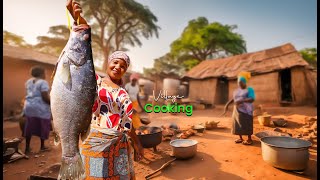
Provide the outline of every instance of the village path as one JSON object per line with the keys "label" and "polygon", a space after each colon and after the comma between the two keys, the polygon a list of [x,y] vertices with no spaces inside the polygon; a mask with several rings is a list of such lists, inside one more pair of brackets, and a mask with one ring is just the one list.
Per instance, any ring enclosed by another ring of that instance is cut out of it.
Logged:
{"label": "village path", "polygon": [[[178,124],[182,128],[198,123],[204,122],[210,120],[220,121],[219,125],[220,129],[208,130],[201,136],[193,136],[189,138],[198,140],[198,154],[193,158],[185,161],[177,160],[164,170],[158,173],[153,176],[155,180],[170,179],[175,179],[179,180],[188,179],[250,179],[298,179],[317,179],[317,165],[316,160],[317,152],[310,151],[311,156],[309,162],[308,167],[302,176],[301,175],[273,168],[263,161],[261,153],[261,146],[259,141],[255,137],[253,146],[245,146],[241,144],[235,144],[234,140],[236,137],[230,134],[231,120],[230,121],[231,112],[227,113],[227,117],[219,118],[223,108],[219,106],[213,109],[203,110],[196,110],[190,118],[184,114],[173,115],[167,114],[148,114],[143,116],[149,117],[152,121],[151,125],[159,126],[173,122]],[[31,155],[29,160],[22,159],[11,164],[4,164],[4,172],[3,176],[5,180],[26,179],[31,175],[57,163],[59,163],[61,154],[60,146],[53,146],[53,139],[51,135],[49,143],[53,149],[49,152],[41,153],[39,158],[34,158],[35,154]],[[168,155],[171,153],[169,142],[163,142],[157,147],[158,152],[154,153],[151,149],[145,149],[145,155],[146,159],[139,163],[135,163],[135,169],[138,180],[143,179],[148,174],[160,167],[166,162],[173,158]],[[289,108],[270,108],[266,111],[276,117],[287,117],[289,120],[287,131],[294,134],[297,133],[299,128],[303,125],[304,116],[315,116],[317,111],[316,107],[291,107]],[[18,137],[21,133],[17,123],[4,122],[4,133],[5,137]],[[35,137],[31,144],[34,150],[38,150],[40,142]],[[49,171],[42,173],[53,177],[57,174],[57,169],[53,168]],[[259,125],[255,119],[254,125],[255,129],[255,133],[266,128]],[[43,166],[39,167],[40,162],[45,162]],[[24,146],[24,142],[20,144],[21,150]]]}

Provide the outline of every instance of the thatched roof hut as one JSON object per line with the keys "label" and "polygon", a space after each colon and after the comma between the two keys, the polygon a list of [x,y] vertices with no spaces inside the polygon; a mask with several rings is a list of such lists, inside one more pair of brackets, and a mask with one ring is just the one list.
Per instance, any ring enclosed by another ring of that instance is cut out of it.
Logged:
{"label": "thatched roof hut", "polygon": [[301,56],[292,44],[288,43],[281,46],[256,52],[244,54],[213,60],[205,60],[193,68],[184,75],[181,79],[189,81],[189,99],[200,99],[206,101],[211,104],[223,104],[232,98],[232,93],[237,87],[236,79],[239,72],[244,71],[249,71],[253,75],[248,85],[254,88],[257,96],[256,103],[265,103],[278,104],[283,102],[287,102],[298,105],[315,103],[316,89],[316,85],[315,74],[308,64]]}

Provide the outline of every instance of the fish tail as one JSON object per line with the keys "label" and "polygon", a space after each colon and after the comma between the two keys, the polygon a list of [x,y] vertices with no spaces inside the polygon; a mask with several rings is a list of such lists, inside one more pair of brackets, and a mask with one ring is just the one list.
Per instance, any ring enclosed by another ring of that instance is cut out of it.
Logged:
{"label": "fish tail", "polygon": [[72,157],[62,157],[61,165],[58,177],[58,180],[67,180],[65,179],[72,180],[81,180],[85,179],[85,171],[81,156],[80,155],[79,153]]}

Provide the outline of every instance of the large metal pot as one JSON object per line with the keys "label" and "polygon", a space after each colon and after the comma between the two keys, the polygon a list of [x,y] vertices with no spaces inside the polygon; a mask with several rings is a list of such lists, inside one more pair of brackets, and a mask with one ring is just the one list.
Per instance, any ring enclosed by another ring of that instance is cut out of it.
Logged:
{"label": "large metal pot", "polygon": [[177,139],[172,141],[171,140],[170,144],[172,148],[173,155],[178,159],[188,159],[194,157],[197,151],[197,146],[198,142],[196,140],[186,139]]}
{"label": "large metal pot", "polygon": [[279,168],[287,170],[295,170],[297,171],[306,169],[309,158],[309,153],[308,148],[312,145],[311,142],[295,138],[288,137],[282,136],[270,136],[261,138],[262,152],[262,156],[264,161],[273,166]]}
{"label": "large metal pot", "polygon": [[149,131],[152,133],[146,134],[137,134],[138,138],[140,141],[143,148],[154,148],[155,152],[156,150],[156,146],[160,144],[162,141],[162,129],[159,127],[153,127],[141,126],[139,129],[143,130],[147,128],[151,130]]}

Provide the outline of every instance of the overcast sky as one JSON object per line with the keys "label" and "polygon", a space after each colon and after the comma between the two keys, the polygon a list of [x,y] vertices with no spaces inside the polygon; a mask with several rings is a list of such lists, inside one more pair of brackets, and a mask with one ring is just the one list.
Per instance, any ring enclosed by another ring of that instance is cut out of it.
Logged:
{"label": "overcast sky", "polygon": [[[299,50],[308,47],[317,47],[317,4],[316,0],[213,0],[136,0],[146,6],[158,17],[158,25],[162,28],[159,32],[159,38],[142,39],[143,46],[139,47],[130,47],[128,53],[132,60],[133,66],[133,70],[142,72],[143,67],[153,67],[153,60],[169,52],[171,42],[178,38],[181,33],[186,26],[189,20],[202,16],[206,17],[210,22],[217,21],[223,24],[236,24],[239,28],[235,31],[242,34],[247,44],[247,51],[252,52],[278,46],[290,42]],[[59,25],[63,24],[67,26],[67,20],[65,8],[65,0],[4,0],[4,29],[24,37],[28,43],[33,44],[37,42],[36,37],[40,35],[46,35],[50,26]]]}

